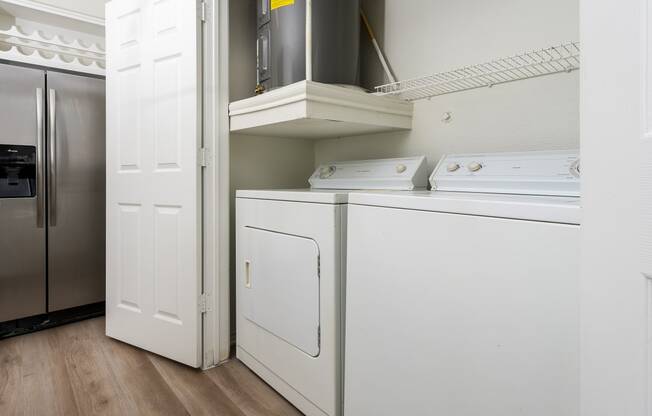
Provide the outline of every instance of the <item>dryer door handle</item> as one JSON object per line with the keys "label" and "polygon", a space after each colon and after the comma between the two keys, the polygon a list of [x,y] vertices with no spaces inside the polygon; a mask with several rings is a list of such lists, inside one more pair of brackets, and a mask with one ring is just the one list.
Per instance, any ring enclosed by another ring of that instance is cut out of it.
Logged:
{"label": "dryer door handle", "polygon": [[251,261],[249,260],[245,260],[245,286],[246,288],[250,288],[252,287],[251,282]]}

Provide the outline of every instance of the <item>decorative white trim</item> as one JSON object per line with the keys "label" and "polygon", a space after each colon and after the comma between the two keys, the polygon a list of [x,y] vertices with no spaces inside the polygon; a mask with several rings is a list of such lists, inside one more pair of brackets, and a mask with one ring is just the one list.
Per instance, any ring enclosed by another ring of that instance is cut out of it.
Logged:
{"label": "decorative white trim", "polygon": [[103,45],[95,43],[86,43],[81,40],[68,41],[58,35],[49,36],[40,30],[29,33],[14,25],[6,30],[0,30],[0,59],[4,59],[21,62],[99,75],[105,75],[105,53]]}
{"label": "decorative white trim", "polygon": [[94,57],[104,60],[105,56],[105,47],[97,43],[87,43],[79,39],[68,41],[58,34],[50,37],[45,33],[39,30],[29,33],[17,26],[13,26],[9,29],[5,30],[0,30],[0,39],[6,43],[20,44],[25,46],[36,47],[35,45],[40,45],[44,47],[48,47],[52,52],[57,51],[68,54],[78,54],[84,57]]}
{"label": "decorative white trim", "polygon": [[2,2],[28,8],[35,10],[76,20],[100,26],[105,26],[105,20],[95,16],[83,13],[72,11],[68,9],[58,7],[41,3],[33,0],[2,0]]}

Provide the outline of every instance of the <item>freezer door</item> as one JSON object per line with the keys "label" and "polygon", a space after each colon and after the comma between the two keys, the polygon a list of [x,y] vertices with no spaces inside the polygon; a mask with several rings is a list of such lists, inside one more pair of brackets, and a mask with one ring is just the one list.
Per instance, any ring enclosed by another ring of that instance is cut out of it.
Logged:
{"label": "freezer door", "polygon": [[[8,65],[0,64],[0,144],[5,153],[0,157],[5,163],[0,163],[0,181],[5,181],[5,194],[14,197],[0,198],[0,322],[45,313],[46,294],[45,261],[44,196],[43,167],[43,139],[45,76],[43,71]],[[35,192],[16,192],[15,188],[26,175],[34,177]],[[16,155],[22,154],[37,163],[33,173],[21,168]]]}
{"label": "freezer door", "polygon": [[105,81],[100,79],[48,71],[48,219],[48,311],[53,311],[103,301],[105,297]]}

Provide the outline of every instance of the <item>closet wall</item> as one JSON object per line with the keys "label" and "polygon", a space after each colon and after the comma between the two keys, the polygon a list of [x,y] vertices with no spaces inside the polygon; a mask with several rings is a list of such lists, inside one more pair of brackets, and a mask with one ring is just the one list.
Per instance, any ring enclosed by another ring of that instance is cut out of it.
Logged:
{"label": "closet wall", "polygon": [[[315,164],[337,160],[426,155],[432,168],[443,153],[579,148],[579,72],[574,72],[442,96],[416,103],[413,130],[406,132],[323,140],[315,144]],[[549,0],[541,3],[528,0],[466,0],[453,2],[440,0],[363,0],[364,7],[398,79],[408,79],[543,47],[579,39],[579,0]],[[367,88],[384,83],[382,72],[365,33],[362,38],[361,80]],[[441,122],[444,112],[452,112],[452,122]]]}

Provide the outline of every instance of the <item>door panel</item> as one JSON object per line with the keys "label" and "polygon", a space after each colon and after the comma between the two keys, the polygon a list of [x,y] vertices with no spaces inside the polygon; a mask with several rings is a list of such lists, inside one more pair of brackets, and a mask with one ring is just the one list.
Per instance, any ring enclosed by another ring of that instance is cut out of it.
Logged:
{"label": "door panel", "polygon": [[314,357],[319,355],[319,248],[314,240],[307,238],[247,227],[245,231],[245,279],[242,299],[244,316],[248,319],[269,332]]}
{"label": "door panel", "polygon": [[[45,272],[44,184],[42,180],[36,180],[37,191],[35,197],[15,198],[0,198],[0,322],[43,313],[46,311],[45,298],[46,279]],[[43,137],[45,76],[44,71],[0,64],[0,144],[31,146],[36,153],[37,175],[43,173]]]}
{"label": "door panel", "polygon": [[48,311],[54,311],[87,304],[104,301],[105,296],[105,80],[48,71],[49,133],[48,137],[49,173],[48,209],[49,214],[48,237]]}
{"label": "door panel", "polygon": [[200,365],[200,334],[201,322],[198,301],[201,287],[200,204],[200,168],[196,157],[200,143],[199,112],[198,18],[196,1],[182,0],[114,0],[107,5],[107,41],[108,51],[107,92],[107,335],[195,367]]}

